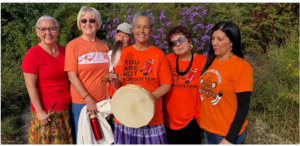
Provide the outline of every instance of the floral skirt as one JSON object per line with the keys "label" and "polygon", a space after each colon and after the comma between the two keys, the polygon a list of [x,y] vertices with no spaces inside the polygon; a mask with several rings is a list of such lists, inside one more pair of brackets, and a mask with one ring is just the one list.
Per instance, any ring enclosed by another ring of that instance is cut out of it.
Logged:
{"label": "floral skirt", "polygon": [[71,128],[70,119],[71,114],[69,109],[64,109],[66,110],[55,111],[57,112],[52,112],[50,116],[51,121],[49,121],[49,124],[45,126],[42,126],[36,115],[32,110],[31,112],[31,117],[29,129],[29,144],[73,144],[73,140],[71,132]]}
{"label": "floral skirt", "polygon": [[167,140],[165,131],[164,124],[158,125],[145,126],[138,128],[133,128],[125,126],[121,124],[115,123],[114,136],[114,144],[167,144]]}

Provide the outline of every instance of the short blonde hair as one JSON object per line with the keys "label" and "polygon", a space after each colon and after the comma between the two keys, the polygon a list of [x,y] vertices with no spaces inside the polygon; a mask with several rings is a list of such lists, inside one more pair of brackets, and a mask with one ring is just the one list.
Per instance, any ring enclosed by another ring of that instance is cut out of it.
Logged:
{"label": "short blonde hair", "polygon": [[82,6],[79,12],[78,11],[77,22],[77,26],[79,30],[81,30],[80,25],[80,21],[81,17],[85,15],[87,13],[92,13],[95,17],[96,21],[98,25],[97,29],[98,31],[101,27],[102,23],[102,19],[100,14],[99,11],[92,7]]}

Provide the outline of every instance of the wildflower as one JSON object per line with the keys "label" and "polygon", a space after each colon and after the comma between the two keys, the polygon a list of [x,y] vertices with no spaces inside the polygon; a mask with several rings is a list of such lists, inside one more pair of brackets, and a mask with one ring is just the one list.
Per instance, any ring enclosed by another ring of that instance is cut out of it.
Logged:
{"label": "wildflower", "polygon": [[166,19],[165,12],[166,11],[161,11],[160,14],[160,20],[165,20]]}
{"label": "wildflower", "polygon": [[131,8],[130,8],[127,10],[127,14],[131,14],[132,12]]}
{"label": "wildflower", "polygon": [[166,21],[166,26],[169,27],[170,27],[174,24],[173,23],[168,21],[167,23]]}
{"label": "wildflower", "polygon": [[119,23],[119,18],[117,17],[118,18],[114,18],[113,22],[117,24]]}

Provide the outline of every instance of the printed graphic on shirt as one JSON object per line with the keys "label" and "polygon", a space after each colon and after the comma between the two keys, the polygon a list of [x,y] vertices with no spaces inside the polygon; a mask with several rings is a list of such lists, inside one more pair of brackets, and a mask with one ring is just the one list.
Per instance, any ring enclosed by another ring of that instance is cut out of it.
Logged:
{"label": "printed graphic on shirt", "polygon": [[107,53],[103,53],[99,52],[100,53],[91,52],[90,53],[82,55],[78,57],[78,64],[87,64],[102,63],[109,63],[109,61]]}
{"label": "printed graphic on shirt", "polygon": [[[222,79],[218,71],[213,69],[208,69],[200,78],[200,89],[199,89],[201,101],[208,100],[210,99],[208,98],[212,98],[211,100],[211,104],[214,105],[215,105],[221,100],[223,92],[220,90],[216,92],[213,91],[216,91],[212,89],[214,89],[219,85],[222,83]],[[205,98],[203,98],[202,94],[206,95],[205,96]]]}
{"label": "printed graphic on shirt", "polygon": [[143,75],[146,76],[150,74],[151,72],[152,74],[152,64],[154,63],[154,59],[151,59],[149,60],[145,63],[144,63],[140,69],[140,72],[143,72]]}
{"label": "printed graphic on shirt", "polygon": [[155,62],[154,59],[150,59],[150,60],[144,63],[141,63],[140,60],[124,60],[125,65],[124,68],[124,80],[128,82],[133,82],[137,83],[142,82],[146,82],[155,81],[155,77],[151,77],[153,76],[152,72],[154,63]]}
{"label": "printed graphic on shirt", "polygon": [[190,84],[193,80],[194,82],[196,71],[197,73],[197,68],[193,69],[190,70],[186,75],[182,76],[177,74],[176,72],[176,68],[171,68],[173,80],[173,85],[172,83],[173,88],[184,88],[186,89],[197,88],[197,85],[191,84]]}

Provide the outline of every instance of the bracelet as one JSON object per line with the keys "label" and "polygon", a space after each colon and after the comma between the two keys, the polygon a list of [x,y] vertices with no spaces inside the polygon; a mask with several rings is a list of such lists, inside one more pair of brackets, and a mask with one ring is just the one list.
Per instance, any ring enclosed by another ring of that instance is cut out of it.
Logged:
{"label": "bracelet", "polygon": [[85,99],[89,94],[87,93],[81,98]]}

